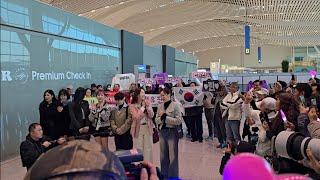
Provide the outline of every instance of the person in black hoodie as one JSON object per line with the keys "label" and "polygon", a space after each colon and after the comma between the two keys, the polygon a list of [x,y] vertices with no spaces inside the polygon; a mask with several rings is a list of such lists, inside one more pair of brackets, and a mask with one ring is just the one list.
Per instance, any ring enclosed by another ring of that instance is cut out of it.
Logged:
{"label": "person in black hoodie", "polygon": [[60,136],[57,133],[56,128],[57,130],[57,122],[59,117],[58,113],[62,111],[62,109],[60,108],[58,108],[58,102],[53,91],[49,89],[45,91],[43,95],[43,101],[40,103],[39,108],[40,119],[40,123],[43,128],[43,132],[44,134],[52,139],[56,139]]}
{"label": "person in black hoodie", "polygon": [[69,102],[70,96],[67,90],[65,89],[61,89],[59,92],[58,97],[59,105],[58,103],[58,108],[62,108],[62,110],[59,114],[59,119],[57,123],[57,128],[56,130],[58,135],[61,136],[70,136],[71,134],[69,127],[70,125],[70,118],[68,106]]}
{"label": "person in black hoodie", "polygon": [[[83,100],[85,95],[85,89],[81,87],[79,87],[75,92],[73,101],[68,106],[70,117],[70,129],[71,131],[73,136],[78,136],[87,134],[89,129],[90,122],[88,118],[88,117],[90,113],[89,105],[87,101]],[[84,137],[85,139],[89,139],[89,137]]]}
{"label": "person in black hoodie", "polygon": [[59,140],[53,141],[49,138],[47,136],[43,136],[43,131],[41,125],[38,123],[34,123],[29,126],[28,132],[29,130],[29,133],[26,138],[26,140],[21,143],[20,148],[20,154],[22,162],[23,167],[26,167],[28,171],[30,168],[42,153],[44,153],[51,148],[57,145],[62,144],[66,141],[65,140],[64,138],[62,138],[57,139]]}

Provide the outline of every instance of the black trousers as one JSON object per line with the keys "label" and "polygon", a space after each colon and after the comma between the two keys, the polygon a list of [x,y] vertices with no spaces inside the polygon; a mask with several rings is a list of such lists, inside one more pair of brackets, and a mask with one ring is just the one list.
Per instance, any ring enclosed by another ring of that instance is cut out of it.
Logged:
{"label": "black trousers", "polygon": [[214,121],[214,109],[212,108],[208,109],[210,108],[205,108],[205,115],[207,122],[209,134],[210,137],[213,137],[213,133]]}
{"label": "black trousers", "polygon": [[203,133],[202,116],[202,114],[197,114],[199,115],[191,116],[187,116],[190,121],[191,135],[192,139],[195,140],[203,140],[203,136],[202,138]]}
{"label": "black trousers", "polygon": [[133,148],[133,144],[132,137],[130,133],[130,130],[127,131],[127,132],[121,135],[115,135],[115,142],[116,150],[129,150]]}
{"label": "black trousers", "polygon": [[218,139],[219,143],[224,143],[226,140],[226,133],[225,124],[225,120],[226,119],[222,118],[222,114],[219,107],[218,106],[215,110],[214,117],[214,129],[215,135]]}
{"label": "black trousers", "polygon": [[183,118],[187,128],[187,134],[191,135],[191,121],[189,117],[187,116],[183,116]]}

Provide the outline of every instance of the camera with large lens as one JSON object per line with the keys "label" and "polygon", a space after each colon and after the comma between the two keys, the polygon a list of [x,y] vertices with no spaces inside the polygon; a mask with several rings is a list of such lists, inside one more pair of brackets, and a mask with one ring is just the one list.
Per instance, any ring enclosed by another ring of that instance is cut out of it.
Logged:
{"label": "camera with large lens", "polygon": [[250,137],[250,144],[253,144],[251,145],[256,146],[257,143],[259,138],[257,133],[259,130],[259,128],[257,127],[253,127],[250,129],[254,132],[253,133]]}
{"label": "camera with large lens", "polygon": [[[280,157],[293,160],[294,161],[308,160],[308,157],[306,151],[309,148],[312,152],[315,157],[319,162],[320,158],[320,139],[317,139],[309,137],[305,137],[303,134],[291,131],[283,131],[279,133],[275,139],[274,144],[274,149],[277,155]],[[281,167],[278,167],[280,172]]]}
{"label": "camera with large lens", "polygon": [[[123,165],[125,169],[127,179],[130,180],[136,180],[140,179],[140,175],[141,171],[142,168],[146,168],[148,172],[149,176],[150,174],[149,168],[145,167],[144,166],[144,165],[139,162],[142,162],[144,160],[143,156],[143,152],[139,149],[132,149],[130,150],[126,150],[116,151],[115,153]],[[157,168],[157,175],[160,180],[163,179],[163,178],[160,172],[159,168]]]}

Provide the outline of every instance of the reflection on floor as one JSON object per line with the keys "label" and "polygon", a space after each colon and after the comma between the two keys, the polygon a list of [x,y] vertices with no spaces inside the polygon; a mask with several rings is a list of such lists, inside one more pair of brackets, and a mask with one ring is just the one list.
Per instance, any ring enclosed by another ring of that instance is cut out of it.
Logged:
{"label": "reflection on floor", "polygon": [[[220,180],[219,167],[222,155],[222,150],[214,148],[214,142],[211,141],[209,142],[204,141],[203,143],[195,142],[191,142],[185,138],[182,138],[179,143],[179,158],[180,176],[182,179],[203,180]],[[26,169],[21,166],[21,162],[20,157],[18,157],[2,163],[1,164],[1,180],[16,180],[23,179]],[[154,152],[153,151],[154,156],[155,164],[160,167],[159,146],[159,142],[153,146]],[[113,138],[110,138],[109,144],[110,150],[114,151],[115,148]],[[204,123],[204,129],[206,126]],[[206,129],[203,131],[207,132]],[[207,133],[204,135],[205,138]]]}

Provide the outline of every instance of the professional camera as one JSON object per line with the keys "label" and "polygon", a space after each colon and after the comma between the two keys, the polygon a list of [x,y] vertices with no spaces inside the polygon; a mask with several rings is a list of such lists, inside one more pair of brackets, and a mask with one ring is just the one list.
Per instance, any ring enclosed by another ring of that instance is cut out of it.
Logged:
{"label": "professional camera", "polygon": [[284,169],[292,169],[294,168],[289,166],[295,163],[299,164],[296,162],[298,161],[305,160],[309,160],[306,153],[306,149],[310,148],[313,154],[318,161],[320,160],[320,139],[317,139],[309,137],[305,137],[303,134],[291,131],[283,131],[278,134],[278,135],[274,140],[272,143],[273,145],[273,149],[272,151],[276,153],[277,157],[279,157],[283,159],[287,159],[291,160],[291,163],[289,163],[285,164],[279,161],[274,161],[273,163],[275,170],[279,172],[283,172],[287,170]]}
{"label": "professional camera", "polygon": [[[126,175],[128,180],[136,180],[140,179],[140,177],[141,169],[144,168],[144,165],[139,162],[142,162],[143,160],[143,152],[139,149],[133,149],[129,150],[126,150],[116,151],[115,154],[120,160],[123,165],[125,169]],[[160,180],[163,179],[163,178],[160,172],[159,168],[157,168],[157,175]],[[148,173],[149,174],[150,174],[149,169],[150,168],[145,167],[147,169]]]}
{"label": "professional camera", "polygon": [[254,146],[256,146],[257,143],[259,138],[257,133],[259,130],[259,128],[257,127],[252,127],[253,134],[250,136],[250,141],[249,139],[251,145],[252,144]]}

